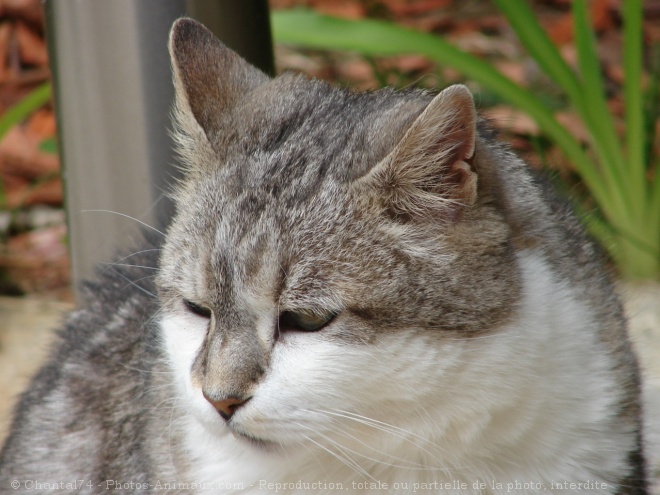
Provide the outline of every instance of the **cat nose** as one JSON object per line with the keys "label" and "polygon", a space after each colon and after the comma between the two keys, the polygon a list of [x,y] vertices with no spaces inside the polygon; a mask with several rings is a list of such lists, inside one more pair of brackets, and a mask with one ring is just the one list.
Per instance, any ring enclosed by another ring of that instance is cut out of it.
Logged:
{"label": "cat nose", "polygon": [[219,413],[225,420],[229,420],[234,413],[238,408],[250,399],[242,399],[235,397],[229,397],[222,399],[218,400],[214,399],[208,395],[204,390],[203,392],[203,396]]}

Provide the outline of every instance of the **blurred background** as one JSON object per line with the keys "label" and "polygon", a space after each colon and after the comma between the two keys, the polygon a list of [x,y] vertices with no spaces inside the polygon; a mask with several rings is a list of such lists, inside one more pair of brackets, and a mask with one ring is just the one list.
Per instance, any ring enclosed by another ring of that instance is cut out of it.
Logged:
{"label": "blurred background", "polygon": [[[544,171],[570,197],[592,233],[610,256],[612,270],[619,275],[635,338],[645,366],[653,411],[660,417],[660,162],[660,0],[412,0],[269,0],[276,71],[295,70],[344,86],[370,91],[386,85],[401,88],[413,86],[437,90],[456,82],[468,83],[481,112],[527,162]],[[10,395],[21,389],[32,368],[16,368],[16,361],[36,363],[47,339],[43,331],[74,303],[76,280],[72,283],[62,170],[52,92],[44,8],[41,0],[0,0],[0,373]],[[96,241],[119,247],[125,240],[121,236],[104,239],[104,232],[98,232]],[[651,441],[657,460],[660,435],[655,427]]]}

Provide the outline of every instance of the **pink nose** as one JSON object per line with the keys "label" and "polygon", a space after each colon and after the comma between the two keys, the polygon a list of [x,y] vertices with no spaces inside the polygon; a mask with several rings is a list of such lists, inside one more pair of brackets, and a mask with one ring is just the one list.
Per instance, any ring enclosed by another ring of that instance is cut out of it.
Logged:
{"label": "pink nose", "polygon": [[239,407],[246,402],[248,399],[243,400],[235,397],[230,397],[220,400],[216,400],[211,397],[204,392],[203,393],[204,397],[219,413],[225,420],[229,420],[236,410]]}

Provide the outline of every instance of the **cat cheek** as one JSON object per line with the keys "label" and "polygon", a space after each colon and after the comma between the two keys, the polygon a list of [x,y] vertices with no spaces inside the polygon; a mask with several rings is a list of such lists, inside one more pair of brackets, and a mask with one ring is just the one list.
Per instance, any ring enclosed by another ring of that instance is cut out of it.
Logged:
{"label": "cat cheek", "polygon": [[204,319],[191,315],[165,315],[160,322],[161,327],[162,343],[179,391],[185,398],[195,398],[199,394],[201,401],[205,402],[198,389],[191,381],[191,371],[196,356],[203,344],[207,331],[208,324]]}
{"label": "cat cheek", "polygon": [[161,323],[163,342],[167,355],[170,359],[170,363],[178,369],[183,365],[189,371],[197,352],[202,345],[208,328],[208,321],[193,315],[179,315],[167,314],[162,318]]}
{"label": "cat cheek", "polygon": [[[309,383],[318,373],[319,367],[329,372],[323,364],[326,360],[322,353],[318,349],[322,344],[309,342],[305,342],[307,335],[302,333],[295,335],[287,335],[284,343],[280,342],[274,347],[270,357],[268,370],[256,388],[252,399],[240,410],[235,419],[247,423],[251,420],[257,418],[261,421],[267,421],[274,424],[289,419],[291,414],[308,407],[307,400],[323,388],[310,388]],[[324,373],[327,379],[329,373]]]}

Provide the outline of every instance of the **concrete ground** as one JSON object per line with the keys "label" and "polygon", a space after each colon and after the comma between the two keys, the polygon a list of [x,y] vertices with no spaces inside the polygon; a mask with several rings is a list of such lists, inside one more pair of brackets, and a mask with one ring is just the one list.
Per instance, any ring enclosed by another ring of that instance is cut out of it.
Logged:
{"label": "concrete ground", "polygon": [[[27,385],[31,376],[46,356],[51,337],[51,329],[57,326],[71,305],[65,303],[32,299],[0,298],[0,397],[5,397],[0,403],[0,441],[4,437],[10,421],[11,409],[17,396]],[[623,285],[621,289],[630,323],[630,330],[643,368],[645,388],[645,411],[647,423],[646,448],[650,461],[651,474],[654,481],[653,495],[660,495],[660,284],[647,283],[642,285]]]}
{"label": "concrete ground", "polygon": [[65,303],[32,299],[24,299],[0,297],[0,397],[5,397],[0,403],[0,438],[3,438],[10,420],[12,407],[18,395],[28,384],[31,377],[46,356],[52,335],[51,330],[59,325],[64,313],[74,306]]}

